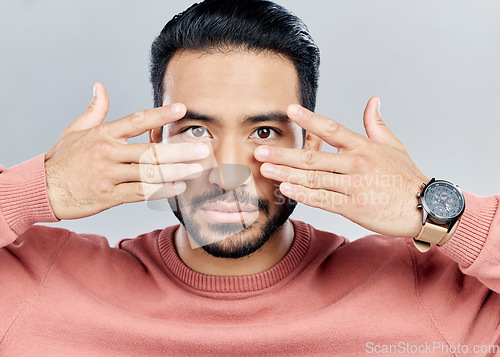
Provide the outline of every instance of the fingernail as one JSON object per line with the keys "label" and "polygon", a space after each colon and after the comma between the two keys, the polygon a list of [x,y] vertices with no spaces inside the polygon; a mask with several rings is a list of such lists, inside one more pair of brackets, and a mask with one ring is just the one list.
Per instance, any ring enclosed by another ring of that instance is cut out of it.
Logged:
{"label": "fingernail", "polygon": [[185,182],[181,181],[177,181],[179,182],[174,182],[173,185],[174,195],[178,195],[185,191],[186,187],[186,186]]}
{"label": "fingernail", "polygon": [[268,148],[266,147],[258,147],[256,150],[256,154],[262,158],[266,158],[268,157],[270,152]]}
{"label": "fingernail", "polygon": [[188,172],[189,174],[200,173],[203,169],[202,165],[198,164],[192,164],[188,166]]}
{"label": "fingernail", "polygon": [[293,192],[293,188],[291,184],[287,182],[282,182],[280,186],[281,191],[286,194],[291,194]]}
{"label": "fingernail", "polygon": [[197,154],[201,157],[207,157],[210,151],[209,147],[205,144],[196,144],[195,149],[194,149],[196,154]]}
{"label": "fingernail", "polygon": [[380,108],[380,98],[378,98],[378,102],[377,109],[379,115],[381,115]]}
{"label": "fingernail", "polygon": [[172,104],[171,110],[173,114],[179,114],[181,113],[183,108],[182,109],[182,104],[178,103],[173,105]]}
{"label": "fingernail", "polygon": [[96,84],[98,83],[94,83],[93,88],[93,98],[95,98],[96,94]]}

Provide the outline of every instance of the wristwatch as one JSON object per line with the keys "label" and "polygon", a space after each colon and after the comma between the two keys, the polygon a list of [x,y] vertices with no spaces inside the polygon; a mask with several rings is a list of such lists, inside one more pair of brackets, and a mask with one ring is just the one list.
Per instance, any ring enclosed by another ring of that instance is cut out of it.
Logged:
{"label": "wristwatch", "polygon": [[422,184],[422,191],[416,194],[419,201],[417,208],[422,211],[423,215],[422,220],[422,228],[418,236],[413,238],[413,242],[417,249],[422,252],[427,252],[430,248],[431,244],[443,245],[450,237],[449,233],[453,227],[465,210],[465,199],[459,187],[449,181],[432,178],[427,184]]}

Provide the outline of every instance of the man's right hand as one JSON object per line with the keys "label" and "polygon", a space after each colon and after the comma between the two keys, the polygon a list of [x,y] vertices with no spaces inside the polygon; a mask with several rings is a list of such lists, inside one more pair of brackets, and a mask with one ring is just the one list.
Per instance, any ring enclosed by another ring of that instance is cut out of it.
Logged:
{"label": "man's right hand", "polygon": [[104,86],[96,82],[93,101],[82,115],[64,131],[56,145],[47,153],[45,163],[48,198],[55,216],[60,219],[75,219],[90,216],[123,203],[134,202],[172,197],[185,191],[185,184],[182,180],[199,176],[202,170],[201,165],[194,163],[182,163],[205,158],[209,155],[209,147],[203,144],[184,143],[168,144],[128,144],[126,140],[182,118],[185,114],[186,108],[181,103],[137,112],[124,118],[111,122],[103,123],[109,107],[109,100]]}

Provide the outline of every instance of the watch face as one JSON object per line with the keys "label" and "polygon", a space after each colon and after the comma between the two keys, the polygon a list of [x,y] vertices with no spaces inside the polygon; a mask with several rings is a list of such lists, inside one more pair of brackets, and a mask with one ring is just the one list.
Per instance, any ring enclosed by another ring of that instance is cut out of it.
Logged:
{"label": "watch face", "polygon": [[465,204],[463,196],[457,187],[450,183],[441,181],[436,181],[426,187],[423,198],[423,202],[430,213],[438,218],[447,219],[451,219],[461,214],[464,208]]}

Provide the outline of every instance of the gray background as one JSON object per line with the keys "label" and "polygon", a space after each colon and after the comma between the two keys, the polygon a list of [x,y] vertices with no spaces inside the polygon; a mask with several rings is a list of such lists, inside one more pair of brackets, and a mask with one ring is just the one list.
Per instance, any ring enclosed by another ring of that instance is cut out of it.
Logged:
{"label": "gray background", "polygon": [[[447,178],[459,184],[463,189],[483,196],[499,193],[498,180],[500,169],[498,165],[499,144],[500,64],[500,2],[493,0],[427,0],[413,1],[393,0],[327,1],[277,0],[305,20],[322,51],[321,77],[317,112],[338,121],[352,130],[363,133],[362,114],[367,100],[374,95],[381,96],[383,116],[388,126],[406,145],[420,169],[429,177]],[[148,76],[149,47],[155,37],[171,17],[191,5],[193,1],[123,1],[3,0],[0,16],[0,114],[0,164],[9,167],[47,151],[55,144],[61,132],[81,114],[91,100],[93,83],[100,80],[107,88],[111,103],[107,120],[115,120],[138,110],[152,107],[152,99]],[[111,246],[121,239],[177,223],[172,213],[153,211],[143,203],[120,206],[90,218],[54,224],[80,232],[99,233],[109,238]],[[317,227],[355,239],[369,232],[339,216],[300,205],[291,217],[309,222]],[[147,142],[147,136],[141,136],[134,142]]]}

